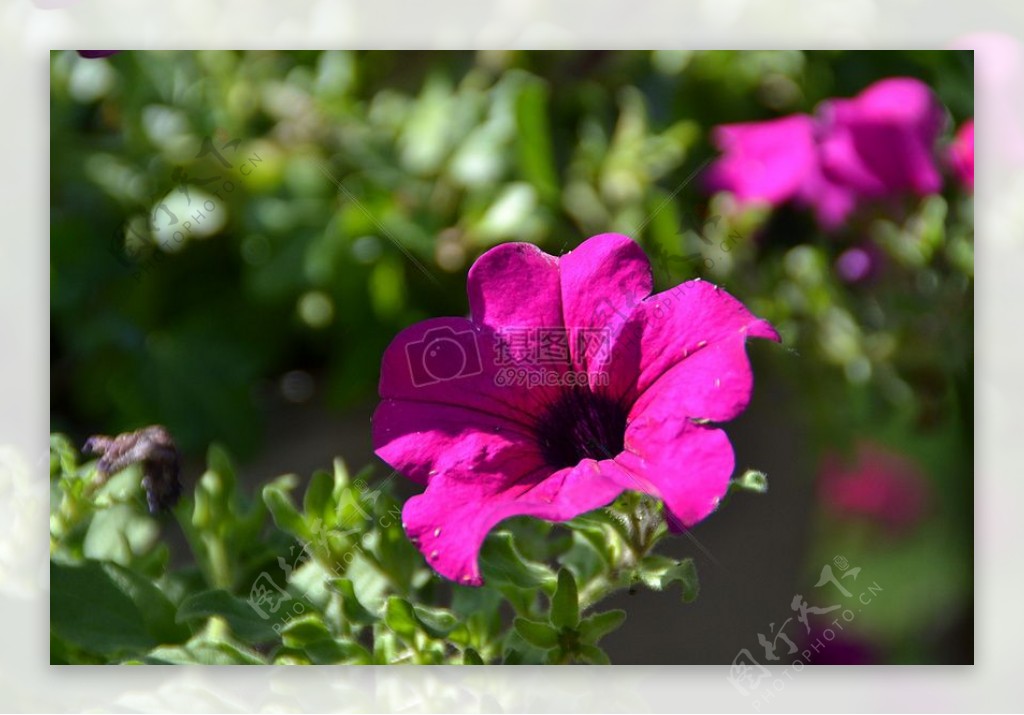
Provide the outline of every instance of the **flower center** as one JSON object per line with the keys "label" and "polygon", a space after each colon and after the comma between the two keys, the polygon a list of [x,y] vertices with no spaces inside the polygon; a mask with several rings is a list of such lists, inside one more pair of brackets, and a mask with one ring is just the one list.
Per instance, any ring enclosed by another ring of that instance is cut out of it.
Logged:
{"label": "flower center", "polygon": [[542,454],[549,465],[559,469],[574,466],[588,457],[596,460],[611,459],[623,451],[627,411],[620,402],[606,396],[595,394],[585,387],[574,387],[565,391],[542,415],[537,424],[537,433]]}

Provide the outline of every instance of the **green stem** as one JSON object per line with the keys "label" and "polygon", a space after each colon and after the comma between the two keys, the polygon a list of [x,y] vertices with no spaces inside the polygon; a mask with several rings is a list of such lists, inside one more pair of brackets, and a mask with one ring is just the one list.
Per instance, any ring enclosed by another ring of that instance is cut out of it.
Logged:
{"label": "green stem", "polygon": [[581,612],[590,607],[617,591],[632,585],[632,577],[634,570],[644,557],[648,555],[668,531],[664,521],[647,502],[641,501],[627,515],[630,523],[629,538],[623,539],[629,551],[624,555],[621,563],[611,567],[608,572],[595,578],[580,591],[579,604]]}
{"label": "green stem", "polygon": [[210,572],[209,578],[214,588],[230,590],[234,580],[232,574],[230,562],[224,542],[217,534],[204,533],[201,537],[206,550]]}

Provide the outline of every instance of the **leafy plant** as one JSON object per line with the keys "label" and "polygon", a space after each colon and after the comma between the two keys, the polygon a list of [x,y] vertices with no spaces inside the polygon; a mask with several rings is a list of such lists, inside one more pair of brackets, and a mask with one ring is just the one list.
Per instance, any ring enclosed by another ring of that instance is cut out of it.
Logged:
{"label": "leafy plant", "polygon": [[680,584],[684,603],[697,597],[697,576],[691,559],[678,562],[654,552],[666,530],[658,502],[629,492],[608,508],[585,514],[564,526],[523,518],[510,519],[486,541],[481,557],[485,585],[477,589],[448,582],[434,575],[402,531],[400,506],[384,481],[374,481],[369,469],[352,476],[340,459],[331,470],[314,472],[300,495],[296,476],[284,475],[264,486],[259,499],[248,499],[240,492],[232,463],[222,448],[210,447],[205,473],[174,509],[154,516],[148,513],[137,466],[131,466],[101,485],[96,462],[84,462],[65,436],[51,436],[51,520],[51,659],[53,663],[368,664],[608,663],[600,641],[624,623],[625,611],[600,609],[597,604],[616,591],[641,585],[660,590]]}

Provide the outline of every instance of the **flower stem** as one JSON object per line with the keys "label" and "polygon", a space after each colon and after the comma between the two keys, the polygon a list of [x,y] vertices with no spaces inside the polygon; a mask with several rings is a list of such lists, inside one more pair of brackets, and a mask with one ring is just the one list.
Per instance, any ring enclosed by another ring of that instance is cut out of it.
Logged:
{"label": "flower stem", "polygon": [[645,496],[632,503],[624,515],[628,523],[625,533],[620,532],[625,548],[621,562],[610,567],[607,572],[596,577],[581,590],[579,596],[579,604],[581,611],[592,606],[620,589],[629,587],[633,584],[635,570],[644,557],[648,555],[667,532],[667,527],[655,501]]}
{"label": "flower stem", "polygon": [[222,539],[214,534],[204,533],[202,539],[207,553],[210,572],[209,576],[212,584],[215,588],[230,590],[233,584],[233,578],[226,547]]}

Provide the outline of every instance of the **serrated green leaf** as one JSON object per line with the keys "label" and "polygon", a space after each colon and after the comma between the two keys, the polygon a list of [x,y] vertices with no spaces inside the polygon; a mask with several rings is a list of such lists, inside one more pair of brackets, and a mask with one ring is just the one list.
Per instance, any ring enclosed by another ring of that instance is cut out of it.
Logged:
{"label": "serrated green leaf", "polygon": [[529,620],[521,617],[516,617],[512,623],[517,633],[527,642],[537,647],[544,649],[549,649],[558,645],[558,632],[548,624],[536,621]]}
{"label": "serrated green leaf", "polygon": [[590,615],[581,621],[578,629],[582,640],[592,643],[596,642],[619,627],[626,618],[626,612],[620,608]]}
{"label": "serrated green leaf", "polygon": [[551,623],[557,628],[575,628],[579,623],[579,611],[578,592],[575,578],[567,568],[562,568],[558,574],[557,588],[551,602]]}
{"label": "serrated green leaf", "polygon": [[277,640],[278,635],[273,628],[270,620],[262,618],[249,603],[223,590],[216,589],[202,592],[186,598],[177,609],[177,622],[201,621],[215,616],[223,618],[237,637],[242,640],[251,643],[271,642]]}

